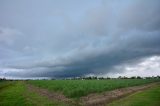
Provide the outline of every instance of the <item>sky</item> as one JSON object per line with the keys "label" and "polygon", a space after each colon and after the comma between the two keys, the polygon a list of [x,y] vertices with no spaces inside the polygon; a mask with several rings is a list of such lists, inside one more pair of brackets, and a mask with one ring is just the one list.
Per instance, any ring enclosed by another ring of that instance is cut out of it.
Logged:
{"label": "sky", "polygon": [[111,76],[109,77],[128,76],[155,76],[160,75],[160,0],[0,0],[0,77],[21,78],[66,78],[70,77],[93,76],[91,75],[104,77]]}

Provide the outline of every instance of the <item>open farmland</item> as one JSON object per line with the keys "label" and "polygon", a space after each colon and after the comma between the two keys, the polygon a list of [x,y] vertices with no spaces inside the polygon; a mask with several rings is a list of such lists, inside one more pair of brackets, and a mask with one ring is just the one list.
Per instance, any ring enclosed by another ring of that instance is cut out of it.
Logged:
{"label": "open farmland", "polygon": [[[102,106],[107,104],[115,100],[120,97],[124,97],[135,92],[144,90],[155,86],[159,86],[159,83],[160,79],[112,79],[108,80],[40,80],[18,81],[0,81],[0,106]],[[158,98],[157,97],[156,101],[160,99]],[[154,102],[154,98],[153,101],[151,102]]]}
{"label": "open farmland", "polygon": [[79,97],[84,96],[91,93],[99,93],[105,91],[113,90],[115,89],[127,87],[140,85],[149,83],[154,82],[159,80],[155,79],[123,79],[113,79],[109,80],[32,80],[27,82],[29,83],[39,87],[45,88],[51,91],[56,91],[61,92],[66,96],[71,98],[75,98]]}
{"label": "open farmland", "polygon": [[0,106],[107,106],[160,106],[160,0],[0,0]]}
{"label": "open farmland", "polygon": [[27,87],[25,83],[21,81],[0,81],[0,106],[67,106],[65,105],[64,104],[57,101],[51,101],[47,99],[47,98],[40,95],[27,89]]}

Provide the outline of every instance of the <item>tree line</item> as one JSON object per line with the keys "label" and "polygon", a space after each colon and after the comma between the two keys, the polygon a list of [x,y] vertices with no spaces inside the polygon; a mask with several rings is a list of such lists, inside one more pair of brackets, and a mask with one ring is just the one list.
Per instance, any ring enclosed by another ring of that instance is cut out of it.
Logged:
{"label": "tree line", "polygon": [[125,76],[119,76],[118,78],[106,77],[100,77],[94,76],[91,76],[87,77],[77,77],[69,78],[65,78],[65,80],[102,80],[115,79],[160,79],[160,76],[144,77],[138,76],[127,77]]}

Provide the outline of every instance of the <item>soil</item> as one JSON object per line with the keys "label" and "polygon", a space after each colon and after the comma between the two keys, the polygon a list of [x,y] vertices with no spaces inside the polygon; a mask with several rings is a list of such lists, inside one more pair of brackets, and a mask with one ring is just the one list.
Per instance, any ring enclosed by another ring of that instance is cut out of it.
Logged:
{"label": "soil", "polygon": [[78,106],[106,106],[106,105],[114,100],[121,98],[138,91],[143,91],[143,90],[151,87],[157,84],[160,84],[160,83],[152,83],[150,84],[144,85],[131,87],[116,89],[117,90],[108,91],[101,93],[96,93],[90,94],[86,96],[82,97],[78,100],[76,100],[69,98],[65,97],[62,93],[53,92],[49,91],[46,89],[41,88],[33,86],[34,85],[27,84],[28,91],[29,90],[35,92],[41,95],[46,97],[50,100],[63,102],[69,105]]}

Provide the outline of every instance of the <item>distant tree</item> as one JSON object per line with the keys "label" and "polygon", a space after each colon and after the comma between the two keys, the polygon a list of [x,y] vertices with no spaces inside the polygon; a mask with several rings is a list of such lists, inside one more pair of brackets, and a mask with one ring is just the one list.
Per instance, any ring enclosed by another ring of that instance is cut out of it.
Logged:
{"label": "distant tree", "polygon": [[99,77],[100,81],[101,80],[105,79],[103,77]]}
{"label": "distant tree", "polygon": [[1,81],[6,80],[5,76],[4,78],[0,78]]}
{"label": "distant tree", "polygon": [[122,76],[119,76],[118,79],[122,79]]}
{"label": "distant tree", "polygon": [[132,76],[131,79],[136,79],[136,77],[134,76]]}
{"label": "distant tree", "polygon": [[152,77],[145,77],[145,79],[152,79]]}
{"label": "distant tree", "polygon": [[157,79],[160,79],[160,76],[157,76]]}
{"label": "distant tree", "polygon": [[93,78],[89,76],[90,77],[86,77],[83,79],[91,80]]}
{"label": "distant tree", "polygon": [[108,79],[112,79],[109,77],[105,78]]}
{"label": "distant tree", "polygon": [[137,79],[143,79],[139,76],[137,76]]}
{"label": "distant tree", "polygon": [[93,76],[92,79],[97,79],[97,77],[95,76]]}
{"label": "distant tree", "polygon": [[128,77],[124,76],[123,79],[128,79]]}

